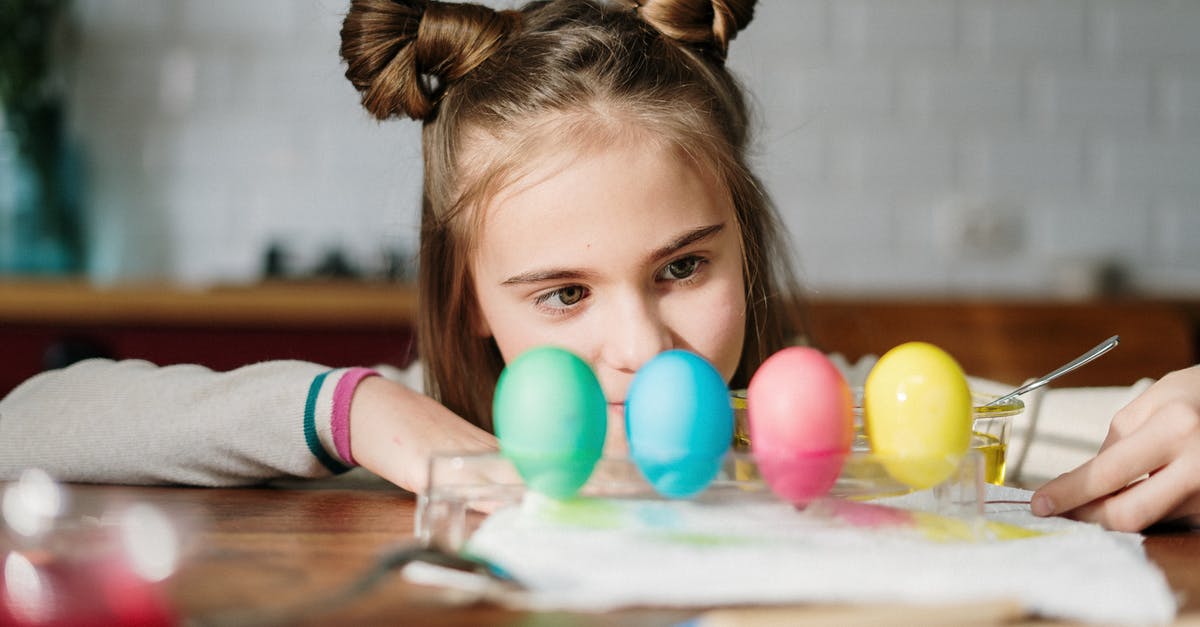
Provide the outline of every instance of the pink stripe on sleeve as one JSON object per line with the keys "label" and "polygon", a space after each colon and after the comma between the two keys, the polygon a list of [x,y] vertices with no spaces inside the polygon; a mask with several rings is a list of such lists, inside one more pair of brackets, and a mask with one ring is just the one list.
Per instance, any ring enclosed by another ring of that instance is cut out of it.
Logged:
{"label": "pink stripe on sleeve", "polygon": [[367,368],[352,368],[345,373],[336,385],[333,396],[333,407],[331,419],[331,429],[333,441],[338,455],[349,465],[357,465],[352,455],[350,439],[350,407],[354,392],[360,381],[368,376],[379,376],[377,371]]}

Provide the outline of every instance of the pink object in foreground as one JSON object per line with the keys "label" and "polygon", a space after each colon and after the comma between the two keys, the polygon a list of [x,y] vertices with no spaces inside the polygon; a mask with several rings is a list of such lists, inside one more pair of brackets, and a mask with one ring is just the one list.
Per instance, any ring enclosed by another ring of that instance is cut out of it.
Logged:
{"label": "pink object in foreground", "polygon": [[0,624],[26,627],[133,627],[158,627],[178,624],[178,620],[160,585],[139,577],[121,560],[111,555],[90,555],[85,552],[79,556],[68,557],[37,551],[11,551],[4,555],[0,578]]}
{"label": "pink object in foreground", "polygon": [[747,419],[752,451],[764,479],[776,495],[794,504],[802,506],[828,493],[840,474],[854,438],[852,394],[844,378],[834,364],[820,351],[806,347],[788,347],[774,354],[761,365],[750,382],[747,392]]}

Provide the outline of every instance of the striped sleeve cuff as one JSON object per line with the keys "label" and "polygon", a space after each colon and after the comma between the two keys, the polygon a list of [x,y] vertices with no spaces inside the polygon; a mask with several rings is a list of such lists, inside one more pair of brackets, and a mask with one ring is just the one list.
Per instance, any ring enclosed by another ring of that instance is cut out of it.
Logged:
{"label": "striped sleeve cuff", "polygon": [[303,422],[304,438],[310,452],[330,473],[339,474],[347,471],[355,465],[350,445],[349,412],[354,392],[361,379],[379,374],[368,368],[333,369],[320,374],[311,381],[305,404]]}

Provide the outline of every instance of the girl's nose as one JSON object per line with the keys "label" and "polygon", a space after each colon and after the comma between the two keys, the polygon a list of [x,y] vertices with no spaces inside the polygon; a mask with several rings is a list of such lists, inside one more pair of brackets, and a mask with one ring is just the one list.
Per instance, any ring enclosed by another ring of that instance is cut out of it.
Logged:
{"label": "girl's nose", "polygon": [[605,345],[605,354],[607,363],[615,369],[632,373],[657,354],[672,347],[672,336],[653,298],[642,297],[630,298],[619,304],[615,315],[608,322],[609,327],[603,331],[607,338]]}

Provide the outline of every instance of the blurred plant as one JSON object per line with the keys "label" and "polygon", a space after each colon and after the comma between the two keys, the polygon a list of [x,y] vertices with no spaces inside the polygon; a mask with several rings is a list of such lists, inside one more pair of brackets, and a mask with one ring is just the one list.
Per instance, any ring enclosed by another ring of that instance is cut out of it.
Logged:
{"label": "blurred plant", "polygon": [[8,35],[0,40],[0,100],[7,106],[27,106],[45,98],[45,80],[51,69],[51,34],[66,3],[62,0],[7,0],[0,4],[0,29]]}
{"label": "blurred plant", "polygon": [[2,0],[0,6],[0,74],[0,113],[16,150],[18,176],[32,177],[18,192],[17,231],[24,231],[24,237],[45,240],[26,243],[45,253],[45,242],[53,243],[55,259],[49,260],[50,269],[71,271],[79,269],[82,256],[82,240],[78,214],[78,204],[73,185],[78,178],[67,148],[64,125],[65,118],[64,87],[60,74],[56,72],[56,42],[68,0]]}

